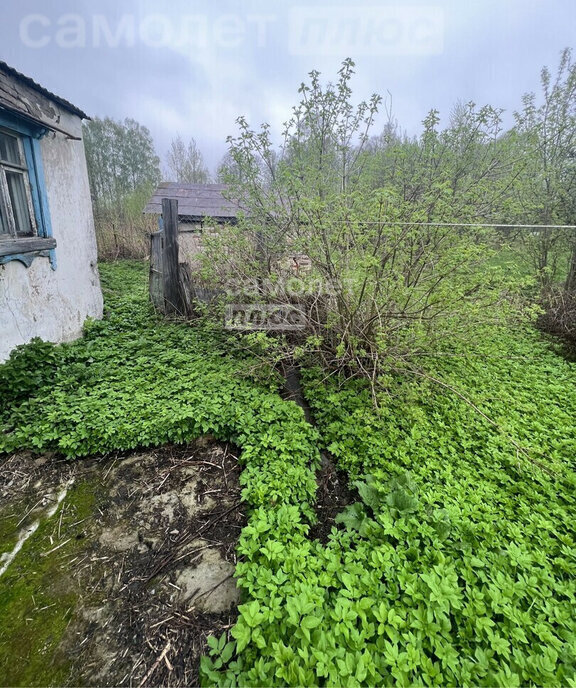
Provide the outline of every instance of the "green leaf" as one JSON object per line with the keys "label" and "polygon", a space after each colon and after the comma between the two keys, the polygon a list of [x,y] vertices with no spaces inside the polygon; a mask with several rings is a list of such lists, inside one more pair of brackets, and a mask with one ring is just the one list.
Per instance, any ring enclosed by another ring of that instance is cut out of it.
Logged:
{"label": "green leaf", "polygon": [[306,616],[301,619],[301,626],[308,629],[312,629],[317,627],[321,622],[321,618],[314,616]]}

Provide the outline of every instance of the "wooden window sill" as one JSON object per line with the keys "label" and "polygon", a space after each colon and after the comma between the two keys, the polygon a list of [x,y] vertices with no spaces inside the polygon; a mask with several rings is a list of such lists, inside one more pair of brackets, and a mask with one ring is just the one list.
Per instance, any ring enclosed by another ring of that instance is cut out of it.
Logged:
{"label": "wooden window sill", "polygon": [[40,251],[44,251],[56,248],[56,240],[51,237],[23,237],[15,239],[11,238],[7,240],[0,240],[0,257],[8,256],[16,254],[22,254]]}

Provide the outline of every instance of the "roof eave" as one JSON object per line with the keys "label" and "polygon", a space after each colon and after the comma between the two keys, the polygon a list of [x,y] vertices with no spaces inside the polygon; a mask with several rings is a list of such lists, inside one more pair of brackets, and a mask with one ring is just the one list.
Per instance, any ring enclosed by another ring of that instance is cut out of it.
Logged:
{"label": "roof eave", "polygon": [[25,84],[30,88],[40,93],[68,111],[84,120],[90,120],[91,118],[79,108],[63,98],[58,96],[42,86],[29,77],[23,74],[4,62],[0,60],[0,70],[4,71],[17,80]]}

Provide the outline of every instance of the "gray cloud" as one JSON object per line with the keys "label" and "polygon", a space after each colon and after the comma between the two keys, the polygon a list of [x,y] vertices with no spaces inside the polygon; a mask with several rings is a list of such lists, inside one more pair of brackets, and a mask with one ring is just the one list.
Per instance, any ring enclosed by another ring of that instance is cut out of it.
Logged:
{"label": "gray cloud", "polygon": [[[350,55],[356,62],[355,95],[362,100],[374,92],[392,92],[394,113],[402,127],[414,135],[427,111],[434,106],[447,116],[455,100],[472,100],[506,108],[509,116],[525,91],[538,89],[539,72],[544,63],[554,68],[561,50],[572,42],[576,8],[571,0],[441,1],[409,6],[399,1],[352,5],[347,2],[291,2],[275,5],[261,0],[217,3],[110,0],[86,1],[54,0],[48,5],[40,0],[1,1],[0,50],[2,59],[94,116],[132,117],[150,128],[162,158],[174,134],[195,138],[212,169],[226,151],[225,137],[235,132],[235,117],[245,114],[255,126],[269,120],[277,131],[298,98],[297,88],[310,69],[319,69],[327,79],[334,79],[342,59]],[[85,27],[86,35],[59,33],[63,27]],[[136,27],[132,43],[127,33],[114,34],[118,27]],[[93,37],[96,22],[98,41]]]}

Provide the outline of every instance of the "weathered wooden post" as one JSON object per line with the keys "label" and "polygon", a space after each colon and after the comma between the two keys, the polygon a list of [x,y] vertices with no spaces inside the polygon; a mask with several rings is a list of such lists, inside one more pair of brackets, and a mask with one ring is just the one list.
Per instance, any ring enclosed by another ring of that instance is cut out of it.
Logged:
{"label": "weathered wooden post", "polygon": [[162,198],[162,207],[163,228],[164,236],[163,267],[163,280],[165,311],[168,314],[172,313],[183,314],[184,310],[181,297],[179,266],[178,225],[178,200]]}

